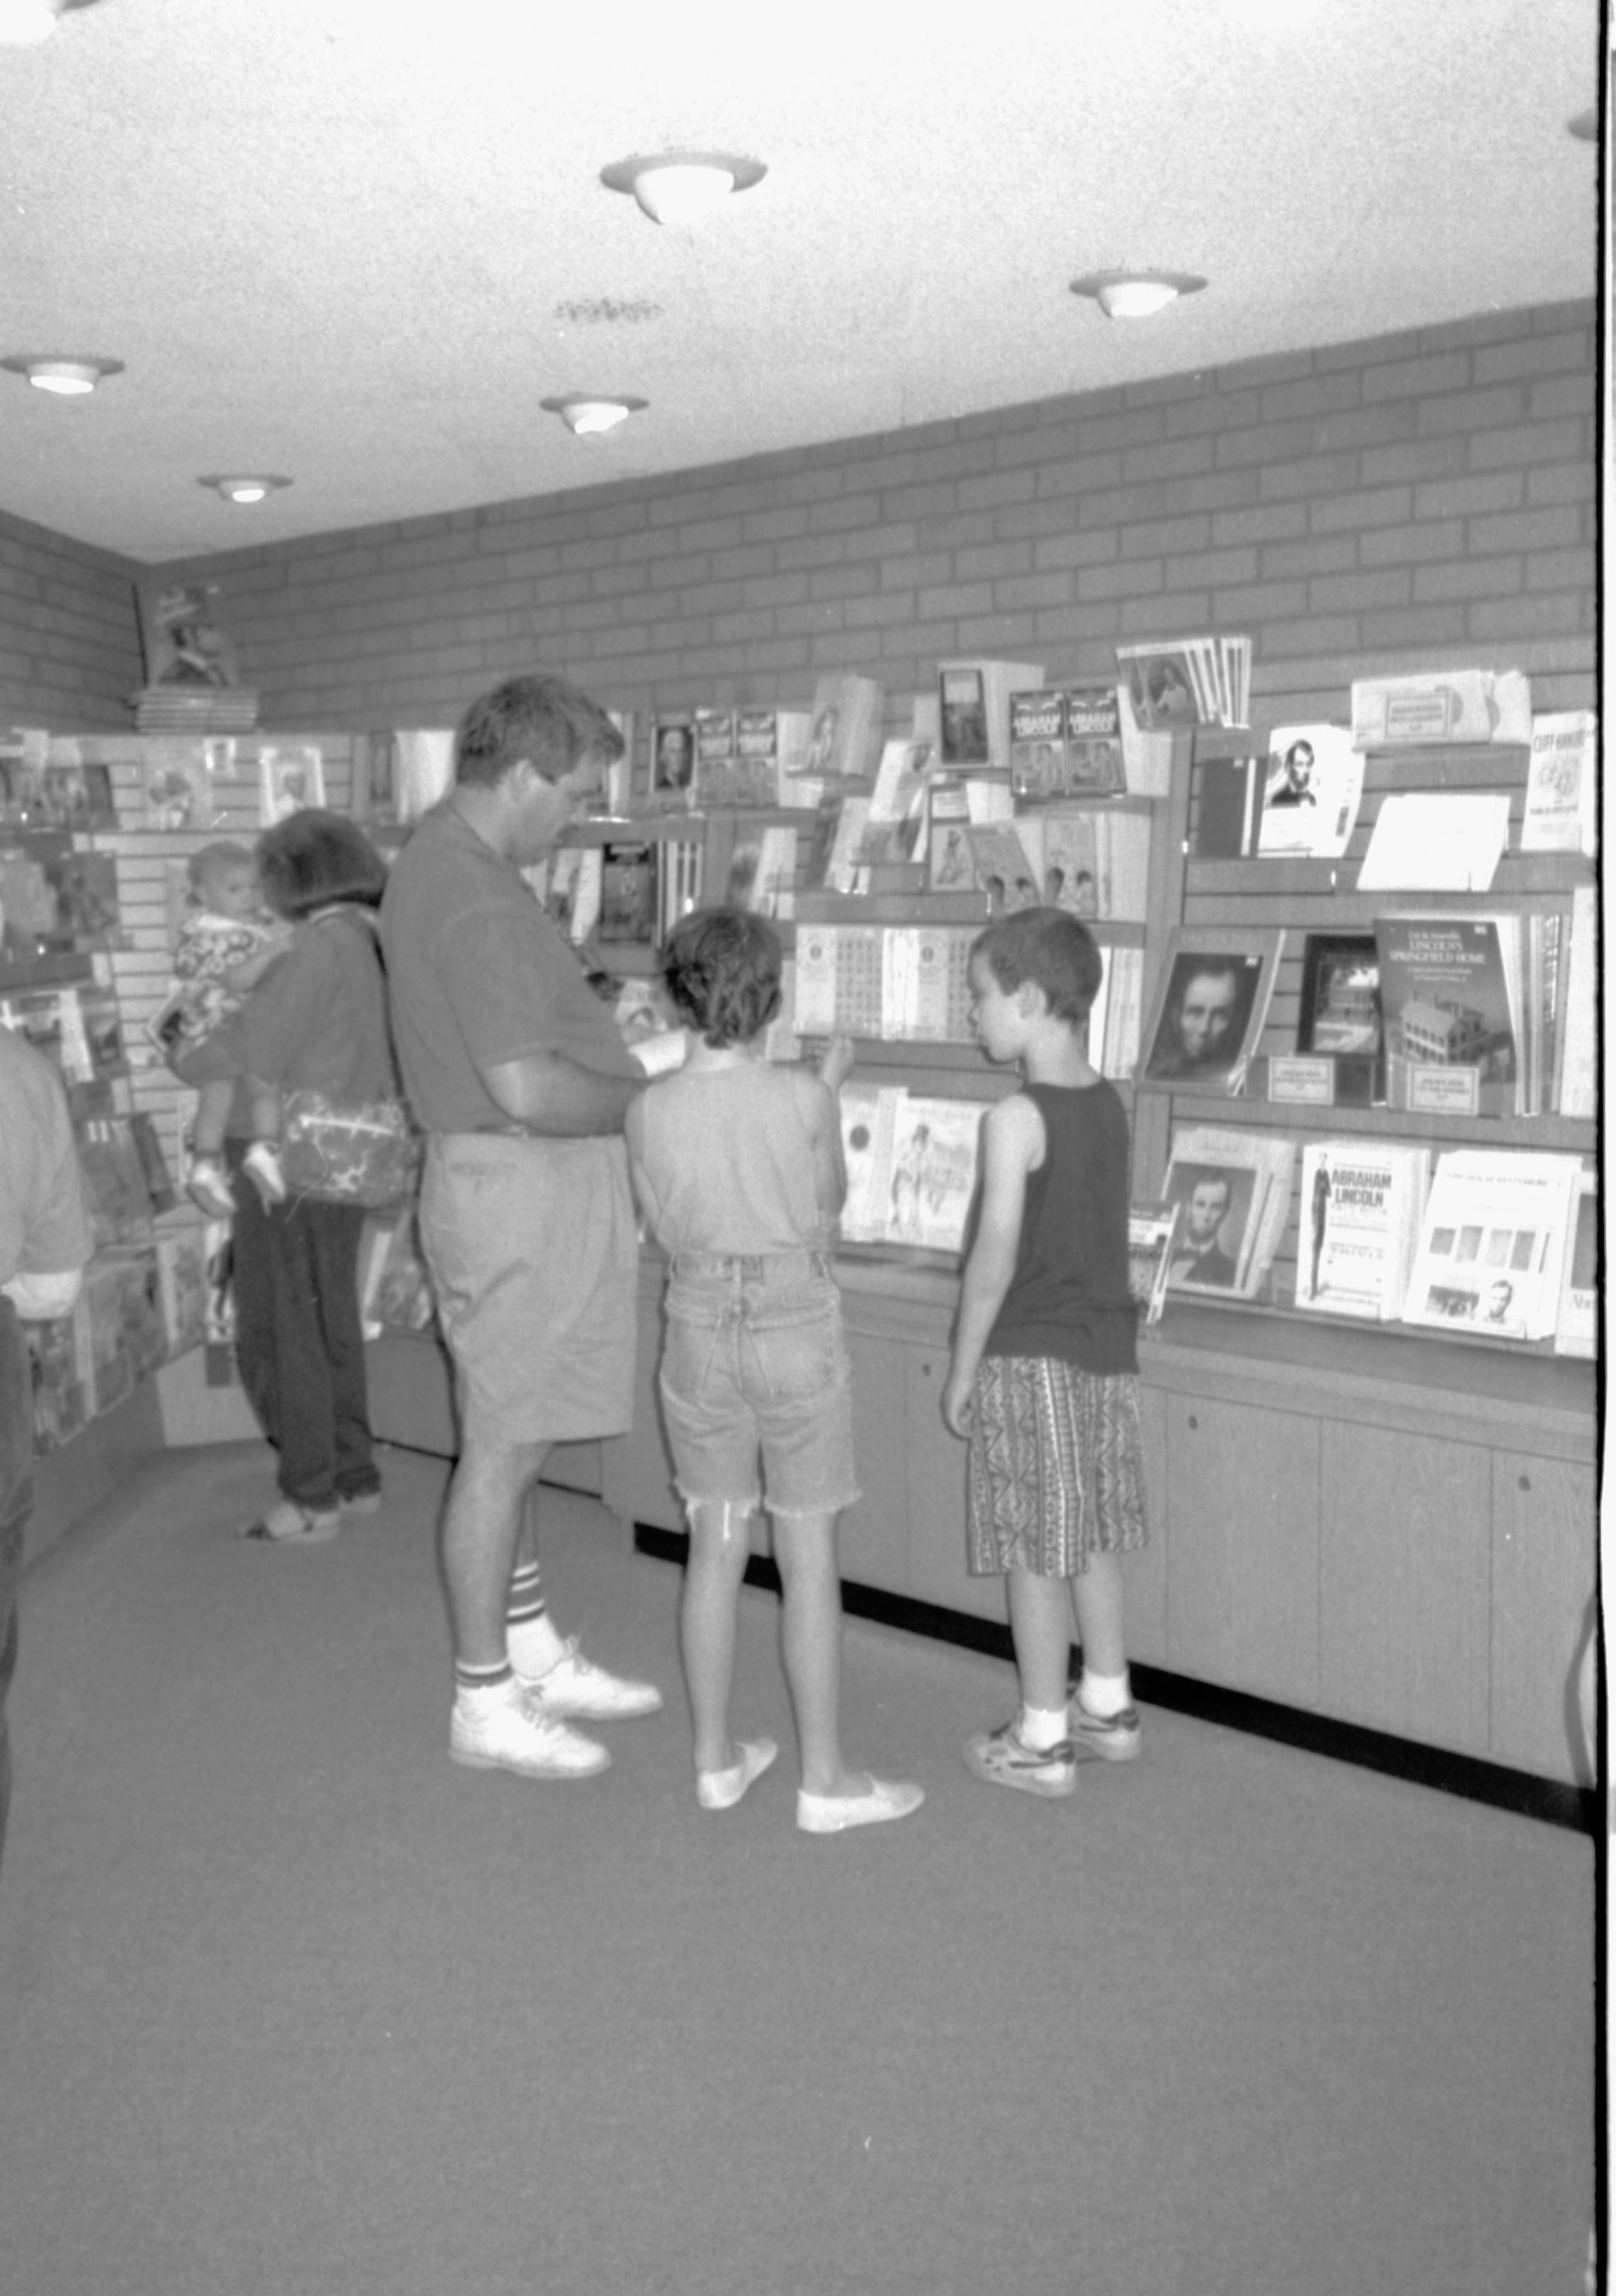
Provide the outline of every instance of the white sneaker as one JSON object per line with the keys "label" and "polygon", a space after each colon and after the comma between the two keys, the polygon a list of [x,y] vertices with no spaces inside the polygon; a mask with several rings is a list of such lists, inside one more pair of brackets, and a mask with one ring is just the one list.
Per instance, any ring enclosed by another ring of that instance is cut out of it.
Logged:
{"label": "white sneaker", "polygon": [[582,1657],[576,1637],[567,1640],[560,1660],[537,1678],[514,1668],[516,1681],[537,1711],[549,1717],[601,1720],[634,1718],[659,1711],[663,1703],[661,1693],[654,1685],[617,1677]]}
{"label": "white sneaker", "polygon": [[451,1716],[450,1759],[466,1767],[507,1770],[522,1776],[563,1780],[585,1778],[599,1774],[611,1765],[609,1750],[537,1711],[521,1693],[489,1698],[486,1694],[458,1693],[455,1697]]}
{"label": "white sneaker", "polygon": [[186,1175],[185,1183],[188,1194],[210,1218],[230,1219],[236,1208],[232,1185],[221,1161],[214,1157],[197,1157],[193,1159]]}
{"label": "white sneaker", "polygon": [[287,1201],[289,1192],[281,1166],[278,1147],[272,1142],[259,1139],[253,1142],[242,1157],[242,1168],[248,1174],[266,1204]]}

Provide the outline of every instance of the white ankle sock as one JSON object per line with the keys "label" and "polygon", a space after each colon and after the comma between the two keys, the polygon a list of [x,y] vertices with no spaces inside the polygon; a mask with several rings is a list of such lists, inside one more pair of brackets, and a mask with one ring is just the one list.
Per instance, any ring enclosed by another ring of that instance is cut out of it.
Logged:
{"label": "white ankle sock", "polygon": [[514,1677],[510,1665],[490,1669],[472,1669],[457,1663],[455,1669],[455,1687],[456,1698],[482,1711],[510,1700],[515,1693]]}
{"label": "white ankle sock", "polygon": [[1048,1751],[1063,1742],[1069,1734],[1066,1710],[1036,1710],[1023,1702],[1018,1726],[1019,1734],[1024,1744],[1037,1751]]}
{"label": "white ankle sock", "polygon": [[565,1656],[566,1645],[546,1611],[537,1616],[507,1624],[507,1650],[512,1666],[529,1679],[540,1678]]}
{"label": "white ankle sock", "polygon": [[1130,1678],[1127,1669],[1115,1676],[1100,1676],[1085,1668],[1079,1688],[1079,1700],[1084,1709],[1097,1718],[1111,1719],[1121,1712],[1131,1704]]}

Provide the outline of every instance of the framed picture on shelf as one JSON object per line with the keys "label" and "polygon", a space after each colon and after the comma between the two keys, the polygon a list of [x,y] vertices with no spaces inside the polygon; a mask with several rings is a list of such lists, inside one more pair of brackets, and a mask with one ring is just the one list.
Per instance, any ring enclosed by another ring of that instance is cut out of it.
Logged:
{"label": "framed picture on shelf", "polygon": [[203,691],[234,687],[239,682],[234,652],[217,620],[217,584],[204,582],[178,582],[145,579],[135,585],[147,685]]}
{"label": "framed picture on shelf", "polygon": [[1284,929],[1230,929],[1174,927],[1144,1042],[1146,1049],[1139,1082],[1239,1093],[1266,1021],[1284,938]]}
{"label": "framed picture on shelf", "polygon": [[379,730],[354,737],[349,808],[356,820],[374,824],[394,824],[399,818],[399,753],[397,737],[390,730]]}
{"label": "framed picture on shelf", "polygon": [[1347,1105],[1373,1105],[1385,1099],[1385,1065],[1376,943],[1374,935],[1309,932],[1305,936],[1297,1046],[1298,1054],[1331,1056],[1334,1070],[1336,1103]]}
{"label": "framed picture on shelf", "polygon": [[325,793],[322,754],[317,745],[305,744],[284,747],[266,744],[259,749],[260,816],[262,826],[271,827],[301,809],[325,806]]}

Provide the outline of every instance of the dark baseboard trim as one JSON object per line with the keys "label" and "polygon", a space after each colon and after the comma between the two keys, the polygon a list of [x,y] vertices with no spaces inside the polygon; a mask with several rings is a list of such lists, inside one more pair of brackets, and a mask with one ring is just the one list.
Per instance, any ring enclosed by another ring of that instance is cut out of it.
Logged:
{"label": "dark baseboard trim", "polygon": [[[1134,1689],[1144,1702],[1591,1836],[1596,1829],[1596,1794],[1593,1789],[1569,1785],[1467,1755],[1432,1747],[1139,1663],[1130,1668]],[[843,1603],[846,1613],[1013,1662],[1009,1627],[883,1590],[843,1580]],[[688,1535],[636,1522],[633,1538],[636,1552],[682,1566],[687,1554]],[[774,1561],[754,1554],[748,1562],[745,1583],[777,1594],[781,1584]]]}

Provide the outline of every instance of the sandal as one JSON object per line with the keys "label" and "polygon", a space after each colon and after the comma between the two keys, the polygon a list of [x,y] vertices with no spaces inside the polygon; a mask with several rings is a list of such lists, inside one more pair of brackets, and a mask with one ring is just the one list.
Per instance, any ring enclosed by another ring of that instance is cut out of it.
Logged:
{"label": "sandal", "polygon": [[342,1527],[340,1509],[312,1510],[283,1497],[276,1501],[263,1516],[244,1527],[238,1534],[242,1539],[260,1543],[313,1545],[324,1543],[334,1538]]}

